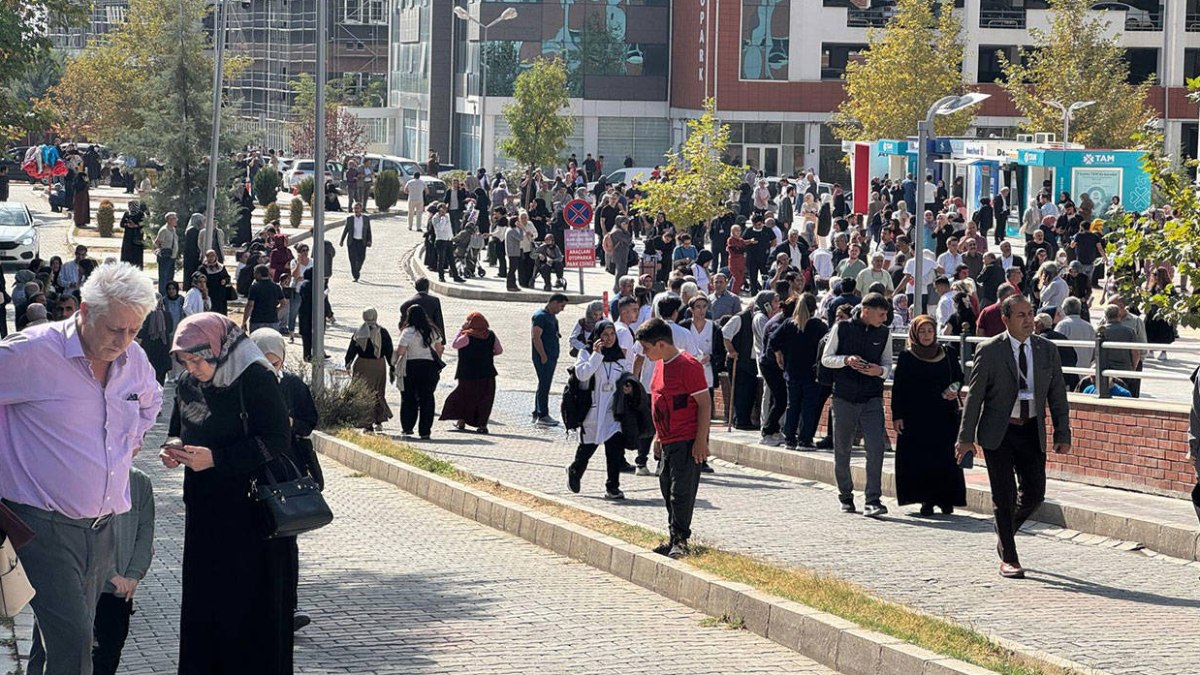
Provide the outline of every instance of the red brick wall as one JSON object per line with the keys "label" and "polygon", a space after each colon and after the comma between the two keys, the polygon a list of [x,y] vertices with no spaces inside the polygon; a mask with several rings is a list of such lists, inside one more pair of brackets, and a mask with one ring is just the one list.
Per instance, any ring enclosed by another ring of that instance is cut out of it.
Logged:
{"label": "red brick wall", "polygon": [[[1186,458],[1188,419],[1187,407],[1180,404],[1144,401],[1114,400],[1102,401],[1081,395],[1071,394],[1071,427],[1074,442],[1069,455],[1048,454],[1048,477],[1095,485],[1177,497],[1187,497],[1196,483],[1196,471]],[[717,415],[725,416],[725,392],[728,382],[716,391]],[[889,436],[895,437],[890,427],[890,385],[885,391],[885,409]],[[820,421],[821,433],[825,432],[826,416],[823,411]]]}

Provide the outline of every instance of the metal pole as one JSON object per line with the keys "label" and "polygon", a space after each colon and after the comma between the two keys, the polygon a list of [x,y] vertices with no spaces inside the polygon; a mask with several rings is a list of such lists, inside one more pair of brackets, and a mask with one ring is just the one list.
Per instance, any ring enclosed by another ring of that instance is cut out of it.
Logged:
{"label": "metal pole", "polygon": [[325,301],[325,276],[326,272],[324,212],[325,208],[325,189],[324,172],[326,164],[326,107],[325,103],[328,19],[329,5],[318,1],[316,26],[315,103],[314,175],[312,250],[313,254],[312,331],[312,387],[318,392],[325,384],[324,355]]}
{"label": "metal pole", "polygon": [[1069,141],[1069,131],[1071,114],[1069,109],[1064,109],[1063,113],[1063,144],[1066,145]]}
{"label": "metal pole", "polygon": [[[913,219],[915,225],[910,230],[910,236],[913,231],[918,232],[913,238],[914,253],[913,306],[915,310],[914,316],[921,316],[924,312],[924,296],[925,288],[923,283],[924,263],[925,226],[922,215]],[[921,181],[918,188],[924,193],[923,182],[927,171],[926,166],[926,148],[934,114],[939,106],[935,104],[929,114],[929,119],[918,121],[917,180]]]}
{"label": "metal pole", "polygon": [[487,168],[484,157],[485,147],[485,129],[487,94],[487,72],[486,61],[484,50],[487,43],[487,34],[488,26],[484,24],[480,23],[481,30],[480,49],[481,96],[480,99],[480,147],[479,168]]}
{"label": "metal pole", "polygon": [[220,156],[219,144],[222,100],[221,90],[227,27],[228,10],[224,5],[224,0],[216,0],[214,4],[216,33],[212,95],[212,116],[208,184],[206,198],[206,224],[204,233],[203,250],[209,250],[213,245],[216,222],[215,208]]}

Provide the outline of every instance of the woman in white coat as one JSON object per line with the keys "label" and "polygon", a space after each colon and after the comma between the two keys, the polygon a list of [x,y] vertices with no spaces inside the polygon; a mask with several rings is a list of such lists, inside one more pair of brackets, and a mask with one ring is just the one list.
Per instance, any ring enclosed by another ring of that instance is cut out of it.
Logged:
{"label": "woman in white coat", "polygon": [[619,488],[620,474],[625,465],[624,442],[620,423],[614,419],[612,408],[613,400],[618,393],[618,380],[626,372],[624,352],[617,343],[616,329],[611,321],[604,320],[597,323],[593,335],[591,351],[580,351],[575,367],[575,375],[583,387],[591,387],[593,404],[582,422],[581,439],[574,461],[567,469],[568,487],[574,493],[580,493],[581,480],[591,458],[600,444],[604,445],[607,473],[604,497],[608,499],[625,499]]}

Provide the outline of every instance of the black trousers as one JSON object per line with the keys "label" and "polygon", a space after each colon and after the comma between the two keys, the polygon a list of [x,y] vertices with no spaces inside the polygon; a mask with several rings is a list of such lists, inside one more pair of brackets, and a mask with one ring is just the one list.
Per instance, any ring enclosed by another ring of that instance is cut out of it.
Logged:
{"label": "black trousers", "polygon": [[94,675],[115,675],[118,671],[121,654],[127,638],[130,618],[134,611],[132,603],[111,593],[103,593],[97,603],[93,634],[94,642],[92,654]]}
{"label": "black trousers", "polygon": [[[607,477],[605,485],[607,491],[611,493],[618,492],[620,485],[620,473],[625,464],[624,447],[624,436],[618,432],[604,442]],[[577,449],[574,460],[568,468],[573,476],[582,476],[586,470],[590,460],[599,446],[591,443],[580,443]]]}
{"label": "black trousers", "polygon": [[754,427],[751,417],[758,390],[757,379],[757,368],[753,363],[743,364],[740,357],[733,383],[733,425],[740,429],[749,429]]}
{"label": "black trousers", "polygon": [[695,500],[701,473],[700,465],[696,463],[692,456],[693,441],[678,442],[663,444],[662,451],[660,482],[660,489],[666,505],[671,543],[685,543],[690,537]]}
{"label": "black trousers", "polygon": [[759,364],[765,387],[770,392],[770,400],[762,420],[762,432],[764,436],[779,433],[781,428],[780,423],[786,409],[788,400],[787,389],[782,370],[774,362],[764,361]]}
{"label": "black trousers", "polygon": [[521,265],[522,258],[519,256],[507,256],[508,265],[506,270],[500,271],[506,278],[507,290],[519,290],[517,283],[517,276],[518,270]]}
{"label": "black trousers", "polygon": [[766,260],[756,255],[746,255],[746,276],[750,283],[751,294],[757,294],[762,288],[762,275],[767,266]]}
{"label": "black trousers", "polygon": [[726,238],[713,239],[712,245],[713,259],[711,267],[711,271],[715,273],[723,267],[728,266],[728,252],[726,246]]}
{"label": "black trousers", "polygon": [[541,263],[537,265],[537,273],[543,280],[546,287],[549,288],[551,284],[550,278],[552,273],[556,276],[557,280],[562,281],[564,277],[564,270],[563,261],[552,263]]}
{"label": "black trousers", "polygon": [[0,338],[6,337],[8,334],[7,305],[0,305]]}
{"label": "black trousers", "polygon": [[995,520],[995,530],[999,540],[999,553],[1003,562],[1018,566],[1019,560],[1014,541],[1015,534],[1026,520],[1044,500],[1046,485],[1046,457],[1040,446],[1036,422],[1019,426],[1010,424],[999,446],[994,449],[985,449],[987,468],[992,495]]}
{"label": "black trousers", "polygon": [[352,278],[357,281],[360,276],[362,266],[365,261],[366,251],[366,246],[364,241],[351,238],[348,241],[348,252]]}
{"label": "black trousers", "polygon": [[1200,519],[1200,480],[1197,484],[1193,490],[1191,494],[1193,503],[1198,519]]}
{"label": "black trousers", "polygon": [[420,436],[427,436],[431,434],[435,407],[434,394],[439,376],[433,360],[407,360],[401,406],[401,423],[403,432],[411,434],[415,425]]}
{"label": "black trousers", "polygon": [[440,280],[444,281],[446,271],[450,272],[452,277],[456,280],[462,280],[454,264],[453,255],[453,242],[448,240],[437,240],[435,245],[437,256],[437,272]]}

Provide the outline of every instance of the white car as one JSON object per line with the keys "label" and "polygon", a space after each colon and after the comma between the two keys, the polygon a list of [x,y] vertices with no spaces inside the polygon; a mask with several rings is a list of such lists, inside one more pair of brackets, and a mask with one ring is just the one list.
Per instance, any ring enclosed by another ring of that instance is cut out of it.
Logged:
{"label": "white car", "polygon": [[35,219],[27,206],[18,202],[0,202],[0,262],[27,262],[40,255],[40,240],[38,228],[42,225],[42,221]]}
{"label": "white car", "polygon": [[[643,183],[650,180],[655,167],[623,167],[615,170],[606,176],[607,184],[611,185],[624,184],[628,187],[633,179]],[[590,193],[595,187],[598,181],[594,181],[586,184],[587,189]]]}
{"label": "white car", "polygon": [[[315,176],[315,159],[295,159],[289,169],[283,173],[283,189],[289,191],[300,184],[305,178]],[[327,161],[325,175],[326,180],[332,180],[341,173],[340,166],[337,162]]]}
{"label": "white car", "polygon": [[1149,11],[1135,7],[1122,2],[1098,2],[1091,5],[1089,9],[1116,12],[1125,12],[1125,18],[1124,29],[1129,30],[1151,30],[1156,28],[1154,18]]}

